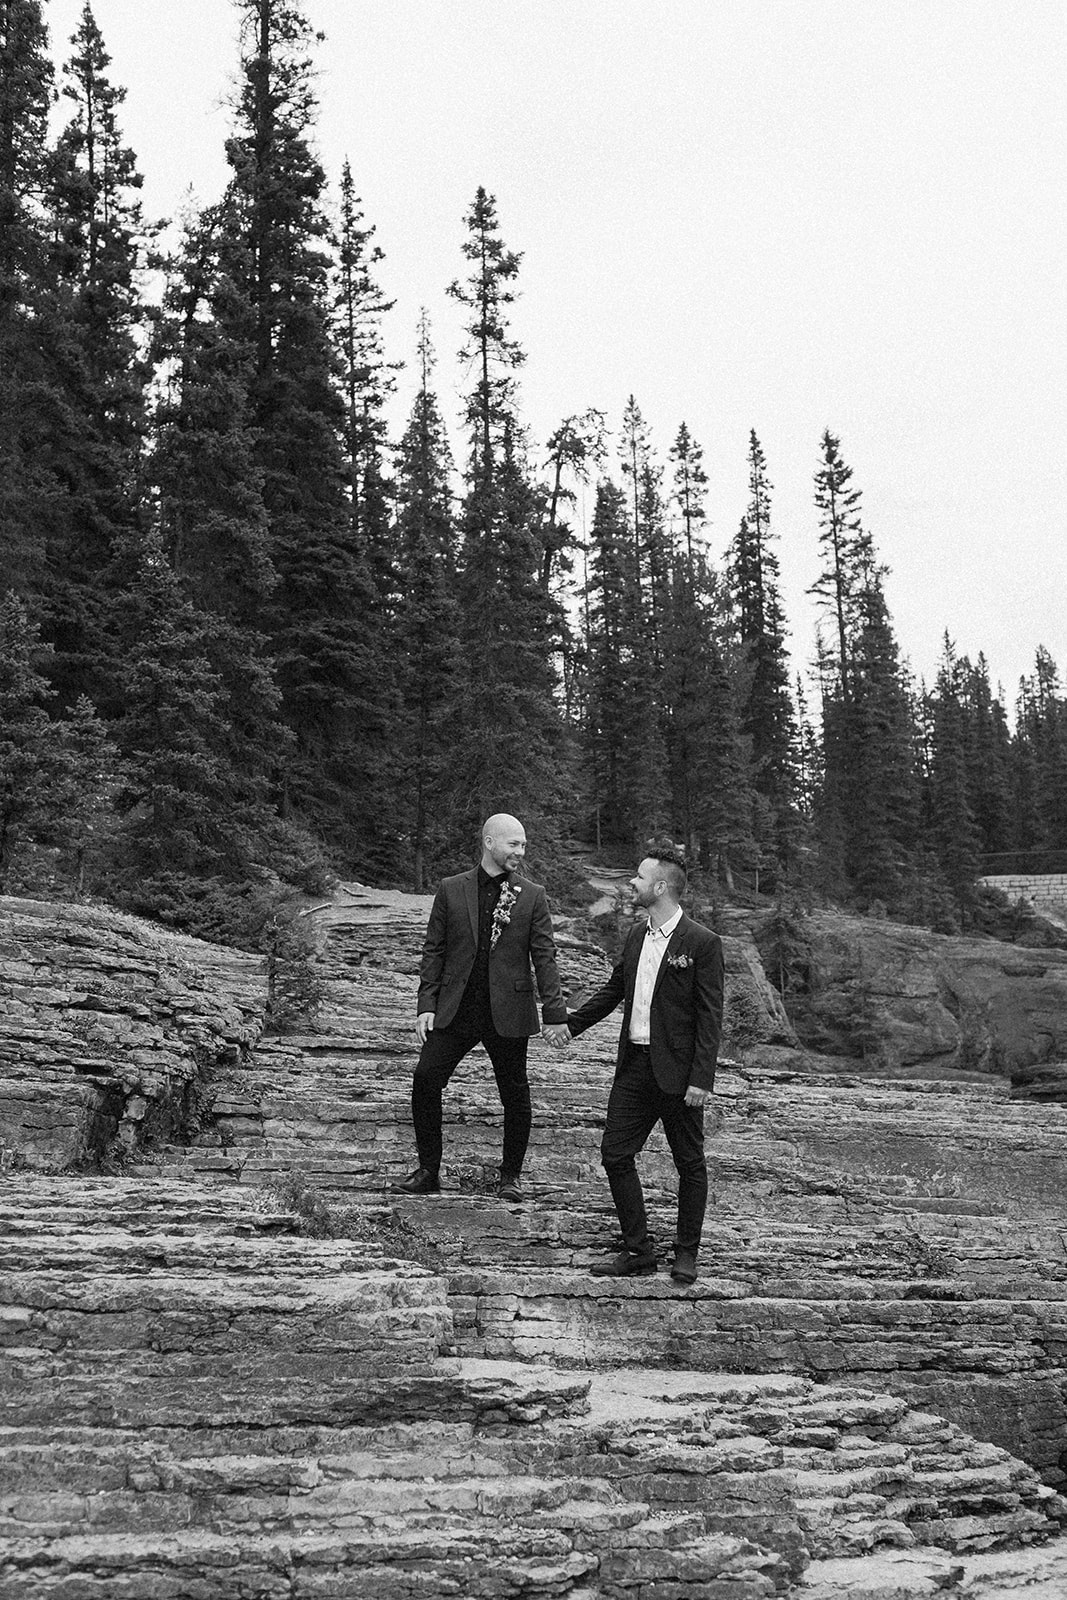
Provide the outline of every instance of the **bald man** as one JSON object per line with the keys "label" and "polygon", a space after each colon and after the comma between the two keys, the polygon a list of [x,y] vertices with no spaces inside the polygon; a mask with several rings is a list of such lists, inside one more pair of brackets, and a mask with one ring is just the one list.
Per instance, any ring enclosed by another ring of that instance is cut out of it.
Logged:
{"label": "bald man", "polygon": [[527,847],[523,825],[513,816],[497,813],[483,826],[481,862],[476,869],[443,879],[435,896],[423,948],[415,1030],[421,1053],[413,1075],[412,1110],[419,1166],[393,1190],[417,1196],[439,1193],[442,1150],[443,1092],[460,1061],[480,1042],[490,1057],[504,1114],[503,1147],[497,1194],[506,1201],[522,1202],[520,1180],[531,1128],[531,1106],[527,1070],[528,1039],[539,1031],[533,979],[541,1000],[544,1032],[554,1045],[563,1046],[570,1038],[557,965],[552,925],[544,888],[519,875]]}

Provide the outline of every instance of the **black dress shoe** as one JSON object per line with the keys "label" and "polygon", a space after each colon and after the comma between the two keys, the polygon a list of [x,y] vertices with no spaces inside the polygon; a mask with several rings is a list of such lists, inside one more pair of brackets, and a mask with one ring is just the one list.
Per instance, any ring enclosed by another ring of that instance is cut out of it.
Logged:
{"label": "black dress shoe", "polygon": [[686,1285],[694,1283],[698,1277],[695,1252],[682,1249],[676,1249],[670,1275],[674,1281]]}
{"label": "black dress shoe", "polygon": [[657,1272],[656,1256],[624,1251],[592,1266],[591,1271],[592,1275],[610,1277],[624,1277],[634,1275],[651,1275]]}
{"label": "black dress shoe", "polygon": [[518,1175],[508,1175],[502,1174],[497,1190],[498,1197],[510,1203],[521,1203],[526,1199],[521,1187]]}
{"label": "black dress shoe", "polygon": [[436,1194],[440,1192],[440,1182],[438,1174],[420,1166],[404,1180],[394,1183],[390,1187],[392,1192],[414,1195]]}

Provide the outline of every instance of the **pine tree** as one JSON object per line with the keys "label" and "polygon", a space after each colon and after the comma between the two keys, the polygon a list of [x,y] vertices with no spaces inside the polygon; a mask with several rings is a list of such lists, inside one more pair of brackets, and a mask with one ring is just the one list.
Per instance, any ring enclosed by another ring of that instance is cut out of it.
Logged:
{"label": "pine tree", "polygon": [[52,89],[52,69],[46,53],[47,37],[39,0],[0,0],[0,535],[5,577],[25,599],[41,594],[46,582],[45,545],[63,503],[47,443],[59,402],[49,352],[53,349],[48,225],[43,200],[49,172],[48,115]]}
{"label": "pine tree", "polygon": [[403,713],[393,751],[398,766],[399,826],[410,844],[411,886],[417,894],[447,866],[449,845],[461,829],[456,816],[463,810],[454,791],[454,722],[462,686],[462,622],[457,597],[451,484],[452,461],[445,429],[431,384],[434,359],[426,311],[420,321],[418,351],[420,385],[408,425],[400,444],[397,481],[398,597],[394,621],[395,652],[402,665],[400,675]]}
{"label": "pine tree", "polygon": [[11,590],[0,602],[0,893],[11,887],[14,874],[21,889],[55,889],[54,872],[29,856],[33,847],[41,847],[60,858],[60,875],[79,893],[83,890],[91,854],[105,845],[113,827],[113,805],[118,776],[117,754],[99,717],[86,697],[79,698],[69,719],[53,720],[48,712],[56,697],[47,680],[50,651],[21,601]]}
{"label": "pine tree", "polygon": [[265,835],[273,830],[268,815],[293,738],[283,720],[264,628],[266,611],[278,582],[270,552],[270,533],[250,411],[253,344],[239,336],[240,317],[233,283],[219,271],[216,256],[217,216],[212,211],[190,223],[167,287],[152,354],[165,375],[154,417],[155,442],[148,473],[155,490],[156,542],[174,572],[182,598],[205,620],[204,652],[226,704],[224,750],[241,805],[259,811]]}
{"label": "pine tree", "polygon": [[691,862],[709,867],[729,884],[735,867],[756,868],[759,858],[754,832],[755,796],[751,785],[746,744],[739,726],[734,688],[718,640],[724,624],[714,574],[699,549],[690,561],[688,549],[676,553],[664,637],[664,666],[659,690],[666,712],[666,739],[672,800],[672,831],[684,839]]}
{"label": "pine tree", "polygon": [[831,621],[833,645],[820,644],[823,739],[822,784],[816,810],[826,885],[836,892],[843,881],[864,906],[878,900],[892,909],[901,906],[918,841],[919,813],[915,734],[909,693],[884,594],[885,567],[877,562],[873,540],[862,524],[860,491],[850,487],[852,472],[841,458],[838,440],[826,430],[822,439],[823,463],[815,478],[823,569],[812,589]]}
{"label": "pine tree", "polygon": [[785,613],[780,591],[780,572],[771,525],[771,490],[763,450],[753,429],[749,442],[749,506],[729,551],[729,582],[734,599],[735,621],[746,687],[741,706],[741,728],[751,742],[754,785],[767,804],[770,820],[769,848],[787,868],[795,860],[799,826],[795,790],[796,721],[790,693],[790,671],[786,645]]}
{"label": "pine tree", "polygon": [[850,692],[851,648],[856,629],[856,604],[864,558],[865,539],[860,514],[860,491],[849,487],[853,473],[841,457],[839,440],[826,429],[821,441],[822,463],[815,476],[815,502],[819,515],[819,541],[823,562],[822,572],[809,590],[831,617],[835,648],[826,658],[833,662],[840,694],[847,700]]}
{"label": "pine tree", "polygon": [[221,883],[244,883],[254,851],[250,846],[249,814],[242,804],[228,757],[229,733],[226,690],[209,660],[211,624],[182,594],[176,576],[160,550],[148,542],[143,551],[126,612],[122,680],[124,711],[115,728],[127,767],[122,799],[124,818],[111,884],[112,892],[132,908],[200,929],[197,905]]}
{"label": "pine tree", "polygon": [[64,707],[85,691],[106,714],[117,710],[116,616],[121,613],[129,550],[137,544],[141,517],[140,457],[145,430],[145,391],[149,372],[138,347],[145,312],[138,278],[148,242],[137,194],[142,182],[132,151],[123,142],[118,117],[126,93],[107,76],[110,61],[90,6],[85,4],[64,76],[63,95],[73,103],[73,115],[58,140],[50,196],[53,218],[58,334],[53,353],[57,386],[62,396],[48,444],[64,494],[64,517],[49,543],[48,636],[54,646],[53,681]]}
{"label": "pine tree", "polygon": [[572,569],[568,553],[574,542],[572,530],[563,518],[563,512],[574,505],[575,493],[563,480],[566,474],[585,484],[604,456],[605,417],[603,412],[592,407],[583,413],[565,417],[547,442],[550,481],[547,491],[543,493],[539,535],[542,548],[541,583],[551,593],[555,577],[568,575]]}
{"label": "pine tree", "polygon": [[270,533],[269,557],[279,580],[262,611],[286,718],[295,738],[295,752],[286,768],[281,804],[317,826],[351,869],[382,868],[395,848],[387,814],[392,798],[384,757],[397,695],[378,627],[381,606],[364,554],[355,546],[343,444],[345,414],[330,326],[330,231],[323,203],[325,175],[310,146],[315,109],[310,52],[312,33],[300,6],[279,0],[238,0],[244,38],[236,129],[226,148],[233,173],[220,213],[219,264],[235,288],[230,316],[222,329],[253,348],[247,407]]}
{"label": "pine tree", "polygon": [[1045,646],[1039,646],[1036,653],[1034,674],[1021,685],[1018,725],[1019,737],[1029,744],[1037,835],[1042,851],[1055,852],[1067,849],[1067,707],[1061,694],[1057,665]]}
{"label": "pine tree", "polygon": [[707,474],[703,465],[703,450],[690,433],[684,421],[680,426],[669,454],[673,469],[673,500],[681,517],[685,558],[691,568],[700,546],[707,520],[706,503]]}
{"label": "pine tree", "polygon": [[374,274],[385,254],[374,242],[375,227],[366,225],[347,159],[342,169],[337,266],[332,310],[335,342],[341,358],[341,385],[344,402],[344,443],[347,460],[349,506],[355,545],[362,553],[383,601],[395,593],[395,577],[391,570],[388,486],[383,461],[386,433],[383,409],[395,386],[395,364],[386,361],[381,321],[396,302],[385,299]]}
{"label": "pine tree", "polygon": [[461,359],[476,376],[465,407],[469,447],[462,521],[460,591],[465,623],[466,679],[457,714],[457,744],[463,755],[457,773],[469,802],[468,825],[494,810],[516,811],[544,841],[554,832],[559,804],[563,737],[553,660],[562,633],[560,611],[539,580],[544,554],[517,407],[514,373],[525,358],[510,333],[507,315],[521,258],[507,248],[499,235],[495,199],[479,187],[467,219],[468,235],[462,249],[471,269],[467,279],[452,283],[449,292],[469,313]]}
{"label": "pine tree", "polygon": [[52,727],[46,706],[54,696],[40,667],[43,653],[39,633],[18,597],[10,590],[0,603],[0,893],[9,892],[12,871],[21,846],[36,838],[52,817],[50,798],[52,783]]}
{"label": "pine tree", "polygon": [[933,841],[941,870],[965,920],[973,905],[975,881],[978,875],[978,834],[968,795],[965,743],[965,716],[962,701],[960,667],[952,641],[946,635],[932,700],[933,716],[930,780]]}
{"label": "pine tree", "polygon": [[871,570],[861,594],[862,619],[853,654],[851,697],[838,710],[845,723],[849,770],[849,806],[846,820],[847,866],[856,893],[864,905],[878,900],[890,908],[898,907],[906,890],[910,867],[918,843],[919,803],[911,706],[878,570]]}
{"label": "pine tree", "polygon": [[606,479],[599,485],[590,537],[589,575],[586,590],[587,711],[584,746],[588,772],[588,788],[597,843],[631,851],[651,835],[666,832],[670,826],[666,757],[658,696],[645,634],[632,533],[627,514],[625,492]]}
{"label": "pine tree", "polygon": [[964,658],[961,662],[961,695],[968,735],[966,742],[967,782],[969,801],[979,836],[979,847],[982,856],[993,856],[1010,851],[1012,842],[1011,799],[1011,740],[1003,705],[993,696],[986,657],[981,653],[974,667]]}

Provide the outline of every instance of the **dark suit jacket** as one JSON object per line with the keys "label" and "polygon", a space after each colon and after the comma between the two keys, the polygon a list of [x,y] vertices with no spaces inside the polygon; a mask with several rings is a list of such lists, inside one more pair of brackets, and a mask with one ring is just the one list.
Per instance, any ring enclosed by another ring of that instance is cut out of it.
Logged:
{"label": "dark suit jacket", "polygon": [[[499,1034],[511,1037],[529,1036],[540,1031],[534,994],[534,973],[546,1025],[568,1020],[556,960],[553,930],[544,887],[511,873],[507,880],[518,894],[488,960],[492,1020]],[[435,1012],[435,1027],[445,1027],[454,1019],[474,964],[477,948],[478,901],[477,868],[442,880],[432,906],[424,944],[416,1013]]]}
{"label": "dark suit jacket", "polygon": [[[689,1086],[710,1090],[713,1086],[722,1026],[724,982],[723,952],[720,938],[684,913],[668,942],[656,979],[650,1013],[650,1061],[658,1086],[667,1093],[683,1094]],[[617,1062],[621,1066],[627,1046],[637,970],[645,933],[644,921],[632,928],[620,959],[605,984],[567,1020],[575,1036],[609,1015],[621,1001],[624,1007]]]}

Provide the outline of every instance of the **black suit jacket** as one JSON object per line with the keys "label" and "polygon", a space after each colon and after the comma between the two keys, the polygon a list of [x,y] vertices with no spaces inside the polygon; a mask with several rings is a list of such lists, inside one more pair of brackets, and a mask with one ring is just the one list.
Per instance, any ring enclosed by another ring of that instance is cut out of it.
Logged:
{"label": "black suit jacket", "polygon": [[[545,1024],[565,1022],[567,1014],[557,967],[552,923],[544,887],[511,873],[506,880],[516,895],[508,917],[489,956],[489,980],[492,1020],[499,1034],[512,1037],[529,1036],[540,1031],[534,995],[535,976]],[[477,868],[442,880],[433,902],[424,944],[416,1013],[435,1013],[435,1027],[447,1027],[455,1016],[474,965],[478,935],[478,881]]]}
{"label": "black suit jacket", "polygon": [[[683,1094],[689,1086],[709,1090],[713,1087],[722,1027],[724,980],[723,946],[718,936],[683,913],[668,943],[658,971],[650,1012],[650,1061],[658,1086],[668,1093]],[[567,1019],[575,1036],[610,1014],[621,1002],[624,1006],[617,1061],[621,1066],[627,1046],[637,970],[646,926],[642,921],[631,930],[619,961],[603,986]]]}

